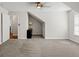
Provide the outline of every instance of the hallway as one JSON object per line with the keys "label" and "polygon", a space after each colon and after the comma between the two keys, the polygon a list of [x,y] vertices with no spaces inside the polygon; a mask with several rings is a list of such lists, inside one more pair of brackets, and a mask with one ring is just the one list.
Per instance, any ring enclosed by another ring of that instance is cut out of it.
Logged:
{"label": "hallway", "polygon": [[33,40],[25,40],[21,39],[19,40],[9,40],[4,43],[0,46],[0,56],[3,57],[3,56],[6,57],[67,57],[65,56],[70,57],[74,57],[78,56],[79,58],[79,44],[73,42],[69,40],[63,39],[52,39],[50,40],[46,39],[42,40],[42,39],[37,40],[39,39],[35,40],[37,39]]}

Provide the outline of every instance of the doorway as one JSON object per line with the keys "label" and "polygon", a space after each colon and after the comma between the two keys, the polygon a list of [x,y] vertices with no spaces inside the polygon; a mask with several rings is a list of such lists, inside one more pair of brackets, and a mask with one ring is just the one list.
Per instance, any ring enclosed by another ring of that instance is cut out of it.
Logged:
{"label": "doorway", "polygon": [[45,38],[44,34],[45,34],[44,30],[45,32],[45,23],[41,20],[35,16],[30,13],[28,13],[28,20],[29,18],[28,23],[28,29],[32,29],[32,39],[35,39],[42,38],[40,39]]}
{"label": "doorway", "polygon": [[10,30],[10,39],[18,39],[18,16],[14,15],[11,15],[10,18],[10,25],[11,23]]}

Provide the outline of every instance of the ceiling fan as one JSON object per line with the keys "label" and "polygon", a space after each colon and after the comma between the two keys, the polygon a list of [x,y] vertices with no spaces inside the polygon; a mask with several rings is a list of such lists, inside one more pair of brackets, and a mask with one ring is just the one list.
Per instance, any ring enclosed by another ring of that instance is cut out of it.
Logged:
{"label": "ceiling fan", "polygon": [[42,8],[43,7],[43,3],[39,2],[35,2],[37,8]]}
{"label": "ceiling fan", "polygon": [[36,8],[41,8],[46,7],[50,7],[52,6],[47,6],[45,2],[35,2]]}

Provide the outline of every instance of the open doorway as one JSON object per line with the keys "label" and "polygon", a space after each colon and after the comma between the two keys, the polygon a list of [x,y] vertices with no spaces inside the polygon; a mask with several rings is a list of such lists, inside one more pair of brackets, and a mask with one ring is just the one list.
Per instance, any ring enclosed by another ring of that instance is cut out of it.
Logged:
{"label": "open doorway", "polygon": [[[28,20],[29,18],[28,23],[28,29],[31,29],[32,31],[32,38],[44,38],[45,36],[45,23],[41,20],[35,16],[30,13],[28,13]],[[28,34],[27,33],[27,35],[28,35]]]}
{"label": "open doorway", "polygon": [[14,15],[11,15],[10,18],[10,25],[11,23],[10,30],[10,39],[18,39],[18,16]]}

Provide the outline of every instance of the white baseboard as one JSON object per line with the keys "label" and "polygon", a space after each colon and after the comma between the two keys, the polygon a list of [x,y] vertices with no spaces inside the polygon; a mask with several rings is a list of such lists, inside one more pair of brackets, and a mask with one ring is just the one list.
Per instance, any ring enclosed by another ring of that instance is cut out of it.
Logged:
{"label": "white baseboard", "polygon": [[73,41],[75,41],[73,42],[79,43],[79,39],[71,38],[69,39]]}
{"label": "white baseboard", "polygon": [[25,37],[21,37],[17,39],[28,39],[26,37],[24,38]]}
{"label": "white baseboard", "polygon": [[67,37],[45,37],[45,39],[70,39]]}

